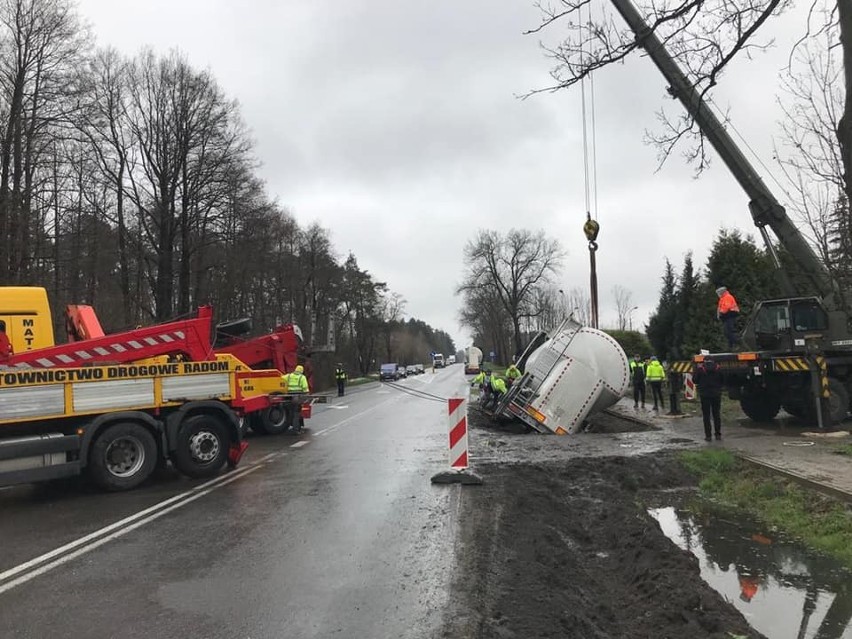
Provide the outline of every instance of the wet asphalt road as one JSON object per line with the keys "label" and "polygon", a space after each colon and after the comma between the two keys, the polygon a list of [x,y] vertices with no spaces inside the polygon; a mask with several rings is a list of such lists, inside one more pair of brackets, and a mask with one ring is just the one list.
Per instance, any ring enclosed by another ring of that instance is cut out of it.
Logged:
{"label": "wet asphalt road", "polygon": [[[123,494],[100,494],[81,481],[0,489],[0,638],[82,637],[208,637],[212,638],[433,637],[439,632],[451,577],[458,487],[431,486],[431,475],[446,468],[446,404],[422,400],[375,383],[352,390],[329,407],[317,407],[303,437],[254,437],[240,468],[208,482],[188,480],[168,470],[161,471],[142,488]],[[461,365],[401,381],[401,385],[446,397],[466,393]]]}

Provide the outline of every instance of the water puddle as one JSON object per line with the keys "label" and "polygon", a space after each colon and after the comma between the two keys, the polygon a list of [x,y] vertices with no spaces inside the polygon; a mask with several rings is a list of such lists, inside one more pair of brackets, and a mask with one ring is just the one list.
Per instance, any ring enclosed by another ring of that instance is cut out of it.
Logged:
{"label": "water puddle", "polygon": [[698,560],[703,579],[740,610],[754,629],[773,639],[852,639],[852,572],[841,568],[832,560],[810,552],[799,545],[769,532],[759,526],[732,520],[716,514],[698,514],[681,508],[665,507],[649,510],[667,536],[681,548],[690,551]]}

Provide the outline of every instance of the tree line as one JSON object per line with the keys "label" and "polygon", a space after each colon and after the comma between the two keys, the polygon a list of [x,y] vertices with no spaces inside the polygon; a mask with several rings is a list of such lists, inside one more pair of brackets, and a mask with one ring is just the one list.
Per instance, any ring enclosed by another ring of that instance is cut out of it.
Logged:
{"label": "tree line", "polygon": [[290,212],[271,197],[259,177],[252,139],[236,101],[224,92],[210,71],[193,68],[179,51],[159,54],[148,48],[129,58],[108,47],[97,47],[70,0],[3,0],[0,5],[0,280],[7,285],[45,285],[53,302],[94,304],[107,331],[183,316],[201,304],[212,303],[220,319],[251,317],[258,332],[290,320],[301,325],[307,344],[330,346],[329,335],[335,336],[337,357],[353,370],[366,372],[404,346],[407,358],[427,362],[430,350],[454,351],[449,336],[420,322],[402,323],[404,299],[358,265],[355,255],[337,259],[327,229],[317,223],[301,227]]}
{"label": "tree line", "polygon": [[741,309],[740,322],[744,322],[757,301],[780,296],[780,289],[772,259],[764,248],[757,246],[753,238],[736,230],[721,230],[714,240],[705,267],[694,266],[692,252],[686,254],[679,273],[670,261],[666,258],[660,295],[655,312],[651,316],[646,327],[647,336],[655,353],[662,359],[672,360],[688,358],[704,349],[716,352],[727,350],[720,322],[716,318],[717,297],[715,289],[725,285],[735,296]]}

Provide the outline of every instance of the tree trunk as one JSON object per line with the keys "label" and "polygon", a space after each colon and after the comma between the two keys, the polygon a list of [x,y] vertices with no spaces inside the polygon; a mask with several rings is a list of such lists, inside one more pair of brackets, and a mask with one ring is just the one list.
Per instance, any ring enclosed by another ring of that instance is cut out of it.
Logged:
{"label": "tree trunk", "polygon": [[165,187],[160,190],[162,199],[159,207],[159,224],[155,302],[156,320],[163,321],[170,319],[173,313],[173,293],[174,287],[173,276],[174,266],[173,227],[169,201],[165,199],[169,189]]}

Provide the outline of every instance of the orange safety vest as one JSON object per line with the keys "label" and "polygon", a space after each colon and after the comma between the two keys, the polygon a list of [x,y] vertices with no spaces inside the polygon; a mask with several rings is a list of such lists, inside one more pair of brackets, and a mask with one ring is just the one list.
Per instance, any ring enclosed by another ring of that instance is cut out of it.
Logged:
{"label": "orange safety vest", "polygon": [[740,310],[735,298],[729,291],[726,291],[719,299],[717,309],[720,316],[733,311],[739,313]]}

